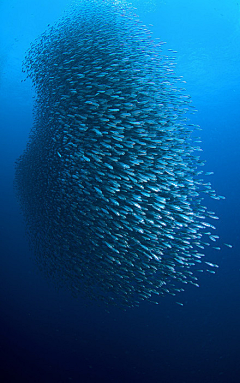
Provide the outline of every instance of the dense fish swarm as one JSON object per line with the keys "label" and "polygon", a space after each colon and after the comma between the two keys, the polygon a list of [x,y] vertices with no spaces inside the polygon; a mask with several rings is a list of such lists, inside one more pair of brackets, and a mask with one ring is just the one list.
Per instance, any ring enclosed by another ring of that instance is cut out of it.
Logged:
{"label": "dense fish swarm", "polygon": [[[204,164],[197,154],[199,148],[191,136],[196,127],[189,124],[186,116],[190,102],[173,71],[171,58],[163,57],[161,43],[152,39],[150,31],[139,21],[132,8],[122,1],[86,0],[55,26],[49,29],[31,46],[25,61],[25,70],[36,88],[35,119],[28,146],[16,163],[16,188],[26,220],[29,235],[38,262],[45,272],[66,285],[74,292],[85,292],[88,296],[113,303],[132,306],[145,299],[155,301],[154,296],[183,290],[180,282],[198,284],[194,266],[202,262],[203,252],[209,238],[215,241],[218,237],[211,234],[212,225],[206,221],[207,217],[218,218],[203,205],[204,192],[219,200],[210,184],[199,177],[202,173],[198,167]],[[206,263],[214,269],[215,265]]]}

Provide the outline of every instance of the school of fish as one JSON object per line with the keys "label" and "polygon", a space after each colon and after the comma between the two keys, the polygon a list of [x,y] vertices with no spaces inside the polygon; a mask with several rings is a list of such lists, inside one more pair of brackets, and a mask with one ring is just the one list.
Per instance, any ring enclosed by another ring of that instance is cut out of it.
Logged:
{"label": "school of fish", "polygon": [[40,268],[59,283],[68,287],[75,294],[82,293],[94,299],[100,299],[107,303],[126,306],[134,306],[146,299],[159,304],[159,295],[174,294],[183,290],[183,284],[190,283],[198,286],[196,269],[202,271],[202,263],[213,273],[217,265],[204,261],[204,249],[211,241],[215,242],[219,236],[211,234],[214,228],[210,220],[218,218],[204,206],[204,196],[220,199],[207,181],[201,167],[204,163],[200,157],[199,139],[196,134],[198,126],[190,124],[187,116],[191,111],[190,98],[185,92],[181,78],[174,75],[174,59],[162,54],[162,42],[153,38],[149,29],[141,23],[133,8],[124,1],[83,0],[66,16],[42,35],[31,45],[24,62],[26,77],[32,79],[36,92],[34,111],[34,123],[26,149],[17,161],[15,182],[17,193],[26,222],[31,245]]}

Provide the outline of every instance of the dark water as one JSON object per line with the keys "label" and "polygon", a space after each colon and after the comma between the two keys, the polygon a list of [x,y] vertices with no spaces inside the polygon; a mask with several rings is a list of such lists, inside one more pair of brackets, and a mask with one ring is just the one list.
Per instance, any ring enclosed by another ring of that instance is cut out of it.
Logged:
{"label": "dark water", "polygon": [[207,274],[201,275],[199,288],[187,286],[181,297],[184,307],[177,306],[173,297],[162,298],[158,307],[145,302],[138,308],[123,311],[110,307],[108,314],[101,302],[91,303],[85,300],[72,298],[69,292],[61,290],[57,291],[50,281],[46,281],[38,270],[28,246],[23,220],[13,190],[14,162],[24,149],[32,123],[32,91],[30,82],[21,83],[21,63],[30,44],[50,23],[54,23],[69,5],[70,0],[30,2],[32,1],[1,0],[0,5],[0,129],[1,136],[0,171],[1,192],[0,197],[1,230],[0,245],[0,299],[1,303],[0,330],[0,382],[149,382],[178,383],[219,382],[238,383],[240,374],[239,281],[239,222],[240,162],[239,158],[240,136],[239,132],[240,116],[240,4],[236,1],[193,1],[188,0],[136,1],[142,21],[152,24],[155,35],[168,43],[167,48],[177,50],[177,74],[185,76],[186,88],[199,112],[192,117],[192,122],[201,125],[203,157],[207,160],[206,171],[215,171],[210,181],[218,193],[227,197],[224,201],[208,201],[209,210],[214,210],[220,219],[217,223],[217,230],[222,242],[232,243],[233,249],[222,246],[221,252],[211,250],[205,255],[220,266],[215,275]]}

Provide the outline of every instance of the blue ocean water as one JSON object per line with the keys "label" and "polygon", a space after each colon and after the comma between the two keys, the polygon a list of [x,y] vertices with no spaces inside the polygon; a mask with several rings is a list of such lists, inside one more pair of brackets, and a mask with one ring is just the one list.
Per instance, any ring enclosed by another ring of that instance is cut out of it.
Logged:
{"label": "blue ocean water", "polygon": [[[26,238],[23,218],[13,188],[14,162],[24,150],[33,121],[32,110],[34,93],[30,81],[20,82],[25,78],[20,69],[26,52],[30,45],[50,24],[54,24],[70,6],[71,1],[65,0],[31,1],[1,0],[0,5],[0,118],[1,148],[0,152],[1,190],[0,210],[1,218],[0,251],[0,300],[1,304],[0,329],[0,381],[5,383],[12,382],[91,382],[142,382],[181,383],[219,382],[238,383],[240,379],[239,322],[239,278],[240,272],[239,249],[239,216],[240,162],[239,158],[240,136],[239,132],[240,112],[240,2],[232,0],[211,1],[169,0],[135,1],[141,20],[146,24],[153,24],[154,35],[167,43],[166,48],[176,50],[176,73],[184,77],[186,88],[198,112],[191,117],[193,122],[201,126],[203,157],[207,162],[205,170],[214,172],[210,179],[218,193],[225,196],[226,200],[208,200],[209,210],[215,211],[220,220],[216,222],[217,232],[221,239],[221,251],[208,250],[205,255],[220,266],[215,275],[205,273],[199,277],[200,287],[186,286],[185,291],[177,299],[184,303],[183,307],[175,304],[176,298],[168,296],[161,298],[159,306],[144,302],[139,307],[122,311],[117,308],[108,307],[109,313],[101,302],[90,303],[85,299],[73,298],[69,291],[59,290],[39,272]],[[223,242],[231,243],[233,248],[224,247]]]}

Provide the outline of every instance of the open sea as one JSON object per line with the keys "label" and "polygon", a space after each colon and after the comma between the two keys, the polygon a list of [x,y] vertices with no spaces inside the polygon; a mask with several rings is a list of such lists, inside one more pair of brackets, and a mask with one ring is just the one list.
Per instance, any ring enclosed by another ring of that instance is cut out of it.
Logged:
{"label": "open sea", "polygon": [[[123,214],[119,209],[131,202],[130,188],[136,194],[134,178],[151,170],[154,163],[145,141],[143,145],[148,166],[146,170],[133,149],[134,129],[146,133],[148,123],[154,133],[161,124],[161,137],[174,141],[178,132],[169,130],[175,124],[174,115],[166,116],[179,102],[163,92],[165,110],[162,119],[172,121],[157,125],[156,99],[159,87],[150,81],[155,72],[160,73],[162,61],[152,61],[147,72],[141,64],[147,58],[135,47],[145,43],[128,15],[125,24],[115,24],[110,12],[102,15],[103,25],[98,30],[91,18],[95,5],[113,3],[116,10],[123,5],[121,1],[105,0],[74,1],[66,0],[0,0],[0,259],[0,383],[240,383],[240,155],[240,0],[135,0],[131,2],[144,28],[152,33],[151,40],[164,42],[159,55],[170,57],[167,68],[172,68],[170,58],[174,56],[173,74],[185,82],[173,85],[185,88],[196,111],[188,115],[189,123],[201,126],[200,159],[205,161],[202,184],[210,182],[217,194],[226,198],[204,198],[203,204],[220,219],[210,221],[216,228],[211,244],[203,250],[205,261],[218,266],[199,272],[193,267],[193,274],[198,277],[197,287],[191,283],[179,284],[184,290],[173,295],[166,293],[155,296],[155,304],[136,296],[140,290],[135,290],[132,302],[132,288],[140,285],[143,298],[149,298],[156,284],[153,265],[150,286],[146,277],[150,265],[161,264],[157,257],[142,261],[145,255],[159,249],[159,255],[171,257],[171,248],[188,255],[189,248],[186,240],[180,251],[175,234],[182,230],[170,227],[168,233],[168,249],[159,238],[159,245],[148,226],[136,215],[138,222],[128,219],[130,211],[147,207],[150,212],[155,202],[144,205],[144,198],[136,197],[134,207]],[[121,170],[117,166],[120,157],[116,157],[98,177],[95,192],[91,189],[95,175],[93,158],[101,162],[110,154],[115,142],[105,130],[112,132],[118,126],[114,119],[120,115],[124,126],[126,107],[130,110],[124,138],[119,132],[116,143],[129,141]],[[57,95],[65,94],[69,81],[65,75],[72,77],[78,63],[84,72],[71,94],[72,105],[81,105],[82,126],[88,126],[89,135],[76,138],[65,118],[73,118],[66,99],[61,107],[56,103]],[[166,187],[176,175],[175,154],[181,158],[181,144],[175,151],[165,146],[164,169],[170,171],[164,180],[166,198],[160,208],[169,212],[167,202],[176,198],[184,205],[181,185],[175,186],[181,197]],[[70,162],[64,163],[65,153],[59,143],[49,144],[57,129],[61,133],[63,126],[71,142],[84,143],[84,161],[79,164],[73,151]],[[51,45],[51,55],[42,48],[32,54],[31,65],[35,65],[35,86],[22,70],[22,64],[29,49],[46,30],[54,35],[45,43]],[[81,22],[82,10],[80,3],[87,4],[84,27],[76,27],[84,42],[73,57],[69,30]],[[26,149],[33,126],[40,131],[33,140],[35,147],[20,167],[20,180],[16,189],[15,173],[16,162]],[[66,38],[48,31],[69,13],[64,24],[66,37],[69,41],[66,50],[67,62],[60,48]],[[114,65],[121,65],[122,72],[102,72],[110,56],[118,55],[118,49],[123,49],[125,59],[119,55]],[[47,74],[47,68],[54,54],[55,70],[62,68],[61,77]],[[123,292],[127,305],[109,303],[111,293],[117,296]],[[105,109],[105,84],[109,91],[120,89]],[[147,238],[144,251],[138,247],[142,228]],[[111,187],[105,186],[108,173],[116,178]],[[139,97],[140,87],[148,81],[148,92]],[[118,175],[133,166],[136,171],[122,178]],[[54,276],[59,270],[66,279],[62,285]],[[154,159],[162,160],[157,147],[152,146]],[[182,224],[188,227],[191,218],[184,212]],[[89,141],[95,121],[98,137]],[[157,193],[153,186],[161,188],[161,182],[149,183],[152,193]],[[75,179],[83,186],[79,198],[75,186]],[[56,177],[64,167],[61,180],[64,184],[62,190]],[[110,121],[101,122],[111,105]],[[168,227],[170,221],[165,214],[159,220]],[[167,288],[172,271],[164,272]],[[131,97],[124,87],[130,77]],[[75,293],[83,288],[90,291],[89,295]],[[138,114],[142,131],[132,117]],[[75,5],[81,17],[75,22]],[[109,50],[100,54],[97,44]],[[124,192],[112,191],[118,183]],[[89,93],[91,98],[86,107],[82,107]],[[53,159],[51,148],[60,148]],[[87,156],[94,146],[95,150],[91,160]],[[75,215],[74,200],[81,211]],[[183,274],[188,267],[179,261]],[[139,67],[135,78],[130,69]],[[26,228],[26,218],[31,239],[31,246]],[[70,169],[75,178],[68,182]],[[129,103],[123,107],[122,94]],[[102,296],[97,294],[100,285],[104,292]],[[136,247],[131,248],[131,239],[135,239]],[[94,86],[101,94],[91,91]],[[70,59],[76,60],[74,69]],[[194,242],[193,230],[189,235]],[[110,30],[109,42],[105,38]],[[68,66],[67,73],[61,63]],[[135,45],[131,52],[131,40]],[[114,50],[115,40],[119,45]],[[160,81],[156,73],[156,84]],[[75,242],[80,244],[77,251]]]}

